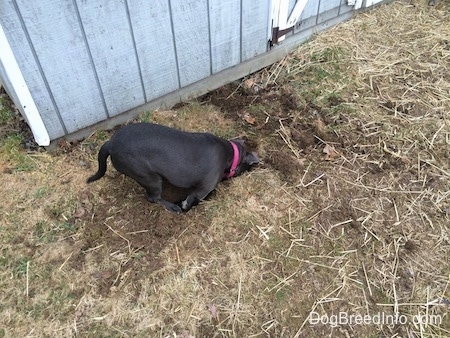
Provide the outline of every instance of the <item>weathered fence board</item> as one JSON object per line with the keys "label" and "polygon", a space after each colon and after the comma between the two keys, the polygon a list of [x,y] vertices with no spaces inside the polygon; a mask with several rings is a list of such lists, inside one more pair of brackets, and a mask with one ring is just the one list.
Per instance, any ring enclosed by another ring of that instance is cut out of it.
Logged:
{"label": "weathered fence board", "polygon": [[116,1],[102,0],[104,1],[77,1],[78,10],[91,56],[93,61],[108,115],[113,116],[144,103],[144,92],[140,76],[140,72],[134,49],[134,44],[127,15],[126,4],[124,0]]}
{"label": "weathered fence board", "polygon": [[155,0],[151,1],[141,0],[132,0],[128,2],[131,22],[133,29],[136,46],[136,50],[140,66],[142,79],[144,85],[146,102],[178,89],[180,85],[179,83],[171,17],[168,0]]}
{"label": "weathered fence board", "polygon": [[240,0],[209,0],[210,33],[211,39],[211,47],[212,73],[216,73],[224,69],[234,66],[240,62],[240,31],[241,27],[240,12],[241,8],[240,4]]}
{"label": "weathered fence board", "polygon": [[242,50],[241,55],[241,61],[245,61],[254,57],[267,51],[269,26],[270,0],[261,0],[257,1],[242,1],[242,29],[241,46]]}
{"label": "weathered fence board", "polygon": [[178,62],[178,66],[180,81],[182,87],[207,77],[211,74],[209,39],[208,8],[206,0],[185,0],[183,1],[171,1],[171,9],[174,28],[175,43]]}

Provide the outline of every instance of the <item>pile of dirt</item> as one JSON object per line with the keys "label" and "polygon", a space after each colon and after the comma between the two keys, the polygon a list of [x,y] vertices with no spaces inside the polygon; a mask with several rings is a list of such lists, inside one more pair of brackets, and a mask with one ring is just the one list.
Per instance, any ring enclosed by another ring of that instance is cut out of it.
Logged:
{"label": "pile of dirt", "polygon": [[[263,164],[275,169],[286,179],[294,182],[302,172],[306,155],[311,159],[320,160],[323,156],[320,149],[329,144],[340,144],[344,142],[339,136],[333,132],[333,125],[338,118],[334,117],[333,122],[323,108],[311,102],[304,102],[289,85],[264,84],[262,72],[241,82],[229,84],[207,94],[199,99],[203,103],[207,102],[219,108],[228,118],[233,120],[254,139],[250,142],[252,147],[260,150],[263,155]],[[342,103],[340,99],[330,102],[326,109]]]}

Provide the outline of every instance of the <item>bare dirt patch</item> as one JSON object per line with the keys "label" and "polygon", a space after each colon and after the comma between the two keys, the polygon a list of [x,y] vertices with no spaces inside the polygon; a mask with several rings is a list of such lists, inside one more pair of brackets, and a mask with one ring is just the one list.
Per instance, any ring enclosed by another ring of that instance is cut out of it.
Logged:
{"label": "bare dirt patch", "polygon": [[[78,221],[86,224],[80,238],[85,244],[84,251],[106,244],[110,251],[118,255],[122,254],[128,258],[119,273],[100,273],[95,275],[102,286],[100,292],[107,294],[112,286],[116,285],[120,281],[120,277],[133,269],[133,278],[137,280],[141,279],[143,275],[147,275],[165,266],[159,254],[181,236],[188,228],[189,223],[193,222],[203,210],[200,206],[198,211],[183,215],[179,215],[168,212],[162,207],[152,205],[145,200],[143,189],[133,181],[117,174],[115,178],[108,178],[108,184],[94,195],[90,190],[81,191]],[[189,190],[176,188],[165,182],[163,197],[173,202],[178,202],[186,197]],[[200,223],[195,229],[191,229],[190,233],[195,232],[199,234],[205,230],[207,223]],[[82,268],[79,261],[83,259],[81,255],[74,261],[75,267]]]}

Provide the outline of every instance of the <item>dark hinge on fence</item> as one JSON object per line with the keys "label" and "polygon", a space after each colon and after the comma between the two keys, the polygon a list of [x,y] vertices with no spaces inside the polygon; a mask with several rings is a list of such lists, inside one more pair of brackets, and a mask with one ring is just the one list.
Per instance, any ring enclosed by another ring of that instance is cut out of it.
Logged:
{"label": "dark hinge on fence", "polygon": [[294,26],[288,28],[280,30],[279,27],[273,27],[272,32],[272,39],[270,42],[270,46],[272,47],[273,45],[278,43],[280,37],[281,37],[294,30]]}

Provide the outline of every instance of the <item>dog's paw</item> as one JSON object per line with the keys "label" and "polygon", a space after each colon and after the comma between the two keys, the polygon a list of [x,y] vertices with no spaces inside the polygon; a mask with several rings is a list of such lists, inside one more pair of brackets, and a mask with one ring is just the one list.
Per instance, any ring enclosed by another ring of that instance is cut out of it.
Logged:
{"label": "dog's paw", "polygon": [[183,200],[180,204],[181,204],[181,208],[186,211],[187,210],[191,208],[189,206],[187,200]]}
{"label": "dog's paw", "polygon": [[197,205],[200,201],[195,197],[189,196],[184,200],[179,203],[179,204],[184,212],[185,212],[189,211],[192,207]]}
{"label": "dog's paw", "polygon": [[174,205],[166,206],[167,210],[168,210],[175,213],[180,214],[184,211],[179,205],[173,204]]}

